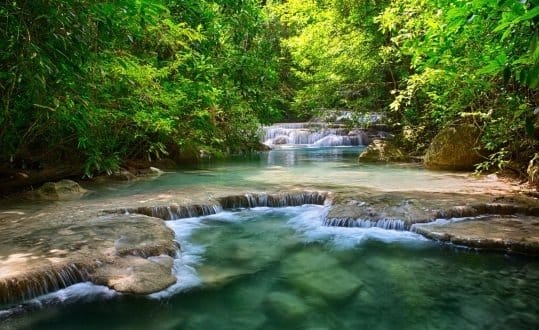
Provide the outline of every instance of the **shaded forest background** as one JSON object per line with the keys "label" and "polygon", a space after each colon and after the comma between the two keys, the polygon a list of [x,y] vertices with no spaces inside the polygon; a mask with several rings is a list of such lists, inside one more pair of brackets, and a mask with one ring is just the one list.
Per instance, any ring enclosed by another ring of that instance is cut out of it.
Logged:
{"label": "shaded forest background", "polygon": [[80,171],[88,176],[114,172],[128,159],[154,160],[163,157],[179,160],[196,158],[202,154],[218,156],[258,149],[259,125],[280,121],[304,120],[322,116],[330,109],[350,110],[356,117],[368,112],[382,113],[387,125],[396,133],[398,142],[411,153],[422,154],[432,138],[441,128],[463,121],[474,122],[482,131],[482,142],[489,155],[477,169],[490,169],[527,163],[539,147],[537,123],[539,108],[539,1],[513,0],[394,0],[300,0],[278,1],[232,0],[13,0],[1,2],[0,10],[0,169],[69,162],[80,165]]}

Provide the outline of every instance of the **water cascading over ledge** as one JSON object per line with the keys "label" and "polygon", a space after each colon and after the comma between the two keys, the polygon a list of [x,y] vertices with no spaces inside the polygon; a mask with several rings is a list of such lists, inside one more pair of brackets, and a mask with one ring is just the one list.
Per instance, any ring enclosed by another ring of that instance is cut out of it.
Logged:
{"label": "water cascading over ledge", "polygon": [[310,191],[300,191],[302,192],[280,193],[273,194],[261,193],[250,193],[218,197],[215,203],[211,204],[176,205],[158,206],[146,206],[102,211],[105,213],[116,213],[139,214],[145,215],[166,220],[173,220],[211,215],[216,214],[224,210],[232,210],[242,208],[267,207],[277,207],[300,206],[305,204],[324,205],[331,203],[330,195],[328,192]]}
{"label": "water cascading over ledge", "polygon": [[344,217],[328,217],[322,222],[325,226],[369,228],[374,227],[385,229],[387,230],[414,231],[414,225],[419,224],[432,223],[438,220],[443,220],[459,218],[479,218],[491,215],[516,215],[539,216],[539,208],[500,203],[475,203],[477,204],[455,206],[444,209],[435,210],[421,218],[404,220],[396,218],[388,218],[382,217],[379,219],[367,219]]}
{"label": "water cascading over ledge", "polygon": [[13,278],[8,281],[4,281],[0,282],[0,303],[10,303],[16,301],[26,300],[51,292],[56,291],[74,284],[89,280],[89,273],[95,266],[89,268],[87,264],[80,264],[70,263],[66,265],[52,266],[45,272],[40,271],[32,272]]}
{"label": "water cascading over ledge", "polygon": [[292,193],[270,194],[261,193],[257,194],[249,194],[229,196],[219,198],[220,203],[224,209],[251,208],[256,207],[277,207],[298,206],[306,204],[323,205],[327,202],[329,202],[327,192],[317,192],[303,191],[305,192]]}
{"label": "water cascading over ledge", "polygon": [[[211,204],[197,204],[180,206],[176,205],[147,207],[121,208],[114,210],[106,210],[102,213],[115,217],[130,217],[139,215],[166,220],[173,220],[185,218],[204,216],[218,213],[224,210],[231,210],[243,208],[266,207],[277,207],[298,206],[306,204],[325,205],[332,203],[329,192],[307,191],[271,194],[263,193],[249,193],[241,195],[234,195],[221,197]],[[85,261],[60,263],[46,267],[36,267],[35,271],[31,271],[0,281],[0,303],[10,303],[28,300],[44,294],[58,290],[80,282],[95,280],[95,272],[103,262],[101,261],[91,262]],[[113,242],[118,257],[129,256],[136,256],[147,257],[165,254],[171,256],[175,254],[176,246],[171,236],[171,247],[163,250],[160,246],[155,247],[148,243],[141,247],[128,245],[122,246],[122,237]],[[112,217],[112,221],[107,221],[104,223],[112,224],[117,223],[118,219]],[[93,222],[88,228],[98,228],[97,223]],[[133,238],[123,239],[129,243]],[[146,218],[149,222],[152,218]]]}
{"label": "water cascading over ledge", "polygon": [[332,126],[327,124],[301,123],[282,123],[264,127],[264,136],[261,142],[269,146],[284,145],[304,145],[321,147],[334,146],[356,146],[368,144],[369,140],[368,136],[364,131],[355,129],[351,130],[339,125]]}
{"label": "water cascading over ledge", "polygon": [[403,220],[393,219],[368,220],[358,219],[348,219],[330,218],[326,218],[323,222],[324,226],[337,227],[348,227],[371,228],[375,227],[388,230],[395,230],[404,231],[410,229],[410,225]]}

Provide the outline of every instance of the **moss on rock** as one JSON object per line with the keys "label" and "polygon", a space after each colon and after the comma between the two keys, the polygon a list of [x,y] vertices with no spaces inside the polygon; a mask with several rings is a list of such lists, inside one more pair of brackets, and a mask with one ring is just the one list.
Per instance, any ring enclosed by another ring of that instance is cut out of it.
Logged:
{"label": "moss on rock", "polygon": [[464,171],[473,170],[475,165],[483,160],[480,150],[481,146],[479,140],[481,133],[480,129],[472,124],[465,124],[457,126],[447,127],[439,132],[432,141],[426,153],[424,160],[425,167],[429,169],[442,170],[451,170]]}
{"label": "moss on rock", "polygon": [[399,162],[408,161],[408,157],[397,147],[389,141],[376,139],[371,142],[367,147],[359,156],[358,160],[361,162],[372,163]]}

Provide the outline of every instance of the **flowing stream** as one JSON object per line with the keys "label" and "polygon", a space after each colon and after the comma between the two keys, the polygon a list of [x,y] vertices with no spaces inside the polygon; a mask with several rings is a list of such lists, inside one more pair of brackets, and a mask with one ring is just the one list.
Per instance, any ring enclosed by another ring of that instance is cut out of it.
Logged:
{"label": "flowing stream", "polygon": [[[437,243],[409,231],[359,227],[347,228],[325,226],[323,221],[327,206],[303,205],[298,207],[237,209],[208,216],[168,221],[182,247],[181,256],[175,260],[174,271],[180,282],[166,290],[143,297],[121,295],[104,287],[81,283],[24,303],[25,313],[9,318],[0,324],[1,329],[365,329],[531,329],[539,327],[539,306],[535,303],[539,293],[539,261],[528,257],[476,251]],[[147,196],[196,191],[206,195],[222,189],[259,190],[305,187],[383,191],[421,191],[432,192],[461,191],[472,192],[482,190],[485,181],[471,179],[462,174],[425,171],[413,165],[358,165],[356,159],[361,146],[330,147],[285,145],[278,149],[255,156],[205,164],[163,175],[152,180],[93,187],[94,194],[79,202],[89,204],[115,203],[142,195]]]}

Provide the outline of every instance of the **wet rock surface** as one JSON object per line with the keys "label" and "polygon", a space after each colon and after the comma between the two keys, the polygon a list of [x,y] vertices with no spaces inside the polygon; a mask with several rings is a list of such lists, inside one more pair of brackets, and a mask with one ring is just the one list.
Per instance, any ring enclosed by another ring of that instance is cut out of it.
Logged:
{"label": "wet rock surface", "polygon": [[[97,283],[107,285],[121,292],[144,294],[164,287],[148,280],[150,272],[157,276],[166,273],[169,277],[165,282],[170,284],[172,264],[150,263],[146,258],[153,256],[174,255],[177,250],[173,233],[162,220],[141,215],[114,215],[100,216],[88,214],[82,211],[63,213],[46,212],[42,210],[32,215],[20,217],[3,214],[0,220],[2,227],[2,239],[0,243],[0,299],[6,303],[30,298],[80,282],[91,280]],[[130,269],[122,280],[119,275],[119,269]],[[106,281],[101,279],[114,277],[116,281]]]}
{"label": "wet rock surface", "polygon": [[[505,197],[482,195],[450,194],[429,194],[409,192],[409,193],[396,193],[372,194],[366,196],[346,197],[337,197],[335,203],[329,210],[324,223],[330,226],[353,227],[377,227],[396,230],[412,230],[429,238],[465,246],[490,250],[501,250],[532,255],[539,255],[539,200],[523,196]],[[450,221],[454,219],[466,218],[468,221]]]}
{"label": "wet rock surface", "polygon": [[429,238],[458,245],[489,250],[496,250],[507,251],[532,255],[539,255],[539,217],[534,217],[523,215],[517,215],[513,216],[507,216],[489,217],[477,219],[470,219],[455,221],[438,221],[431,223],[414,225],[412,230]]}
{"label": "wet rock surface", "polygon": [[176,283],[176,278],[172,273],[173,258],[167,255],[161,255],[161,256],[146,258],[135,256],[128,256],[119,258],[112,262],[96,269],[90,276],[91,280],[95,283],[107,286],[119,292],[134,294],[148,294],[163,290],[175,283]]}

